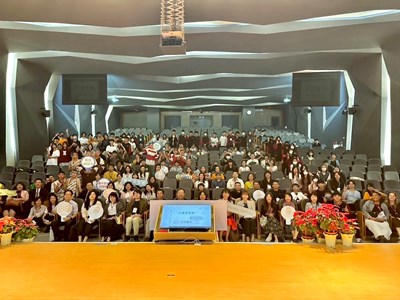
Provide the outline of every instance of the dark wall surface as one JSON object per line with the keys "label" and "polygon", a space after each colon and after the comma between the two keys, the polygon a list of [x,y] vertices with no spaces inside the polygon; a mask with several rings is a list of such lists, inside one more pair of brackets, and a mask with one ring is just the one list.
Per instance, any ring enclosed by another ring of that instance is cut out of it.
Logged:
{"label": "dark wall surface", "polygon": [[34,64],[26,62],[20,60],[18,63],[18,69],[16,83],[16,92],[18,127],[19,149],[19,159],[31,159],[32,155],[37,154],[43,154],[45,148],[48,144],[49,137],[47,132],[46,119],[42,114],[42,110],[44,107],[44,92],[47,84],[50,78],[51,74],[44,69]]}

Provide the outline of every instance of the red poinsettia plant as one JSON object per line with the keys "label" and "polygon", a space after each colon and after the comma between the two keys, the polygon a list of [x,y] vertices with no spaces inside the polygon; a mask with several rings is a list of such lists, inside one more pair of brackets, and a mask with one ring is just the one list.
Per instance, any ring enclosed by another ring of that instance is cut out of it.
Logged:
{"label": "red poinsettia plant", "polygon": [[294,224],[298,230],[302,232],[302,236],[305,237],[314,237],[314,236],[319,230],[319,224],[316,210],[310,209],[305,212],[300,211],[296,211],[294,215]]}
{"label": "red poinsettia plant", "polygon": [[26,239],[30,239],[35,237],[39,234],[38,226],[36,226],[36,223],[28,219],[20,219],[16,220],[15,234],[15,238],[20,238],[21,240]]}
{"label": "red poinsettia plant", "polygon": [[344,226],[345,221],[344,223],[345,214],[340,212],[338,207],[332,204],[322,204],[322,205],[317,211],[317,215],[319,222],[320,227],[325,233],[330,234],[337,234]]}
{"label": "red poinsettia plant", "polygon": [[16,226],[16,219],[12,217],[4,217],[0,219],[0,234],[4,234],[13,233]]}
{"label": "red poinsettia plant", "polygon": [[347,216],[348,214],[345,213],[343,217],[343,224],[341,229],[340,230],[342,234],[355,234],[357,229],[359,229],[357,222],[355,219],[348,219]]}

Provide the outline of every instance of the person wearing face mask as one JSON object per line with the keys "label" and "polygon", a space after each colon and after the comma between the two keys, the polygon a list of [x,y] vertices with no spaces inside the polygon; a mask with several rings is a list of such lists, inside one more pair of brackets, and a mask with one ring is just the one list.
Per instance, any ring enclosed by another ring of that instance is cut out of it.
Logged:
{"label": "person wearing face mask", "polygon": [[298,157],[297,156],[293,157],[293,158],[292,162],[289,167],[289,172],[292,172],[294,167],[297,167],[300,171],[302,167],[302,166],[301,162],[300,162]]}
{"label": "person wearing face mask", "polygon": [[321,167],[321,170],[317,172],[318,179],[323,181],[326,182],[331,179],[331,176],[328,170],[327,166],[328,165],[324,163]]}

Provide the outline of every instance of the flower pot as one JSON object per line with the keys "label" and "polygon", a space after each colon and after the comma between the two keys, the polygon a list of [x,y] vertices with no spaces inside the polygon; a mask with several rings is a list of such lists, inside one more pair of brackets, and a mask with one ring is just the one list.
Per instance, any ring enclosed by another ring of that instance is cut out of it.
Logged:
{"label": "flower pot", "polygon": [[336,235],[336,233],[324,233],[325,238],[325,242],[326,246],[331,248],[335,248],[336,244],[337,233]]}
{"label": "flower pot", "polygon": [[314,237],[302,236],[301,238],[304,244],[305,243],[313,243],[314,241]]}
{"label": "flower pot", "polygon": [[26,239],[22,239],[22,242],[25,243],[33,242],[34,241],[34,237]]}
{"label": "flower pot", "polygon": [[12,236],[13,233],[9,233],[5,234],[1,234],[1,244],[2,246],[6,246],[11,244]]}
{"label": "flower pot", "polygon": [[352,247],[353,242],[354,234],[342,234],[344,233],[341,234],[342,242],[343,246]]}

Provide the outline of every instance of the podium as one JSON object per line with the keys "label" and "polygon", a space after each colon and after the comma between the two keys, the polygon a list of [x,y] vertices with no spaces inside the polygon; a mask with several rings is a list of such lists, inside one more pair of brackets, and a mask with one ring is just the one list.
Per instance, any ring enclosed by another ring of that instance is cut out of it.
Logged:
{"label": "podium", "polygon": [[216,241],[218,238],[215,225],[215,215],[214,206],[210,204],[192,203],[185,203],[184,202],[177,204],[164,204],[160,205],[154,230],[154,239],[156,242],[161,241],[191,241],[195,240],[204,241]]}

